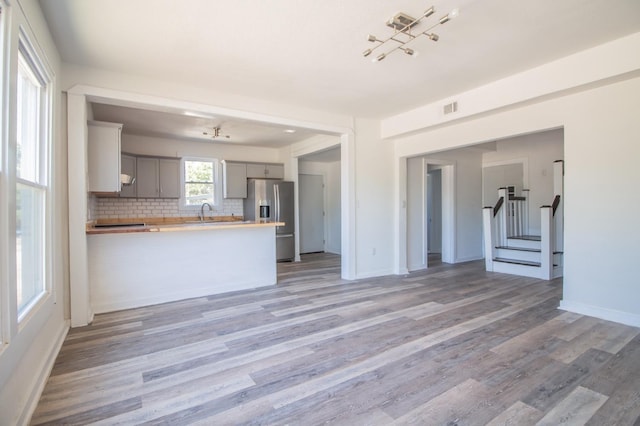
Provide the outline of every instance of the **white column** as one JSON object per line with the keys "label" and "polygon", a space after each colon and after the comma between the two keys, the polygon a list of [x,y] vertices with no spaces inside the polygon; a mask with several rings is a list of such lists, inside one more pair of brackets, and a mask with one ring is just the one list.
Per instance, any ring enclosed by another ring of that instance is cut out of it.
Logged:
{"label": "white column", "polygon": [[542,206],[540,210],[541,214],[541,266],[540,270],[541,274],[540,279],[550,280],[553,275],[553,257],[552,240],[553,236],[552,229],[552,206]]}
{"label": "white column", "polygon": [[88,277],[87,242],[86,232],[87,212],[87,167],[86,163],[87,137],[87,101],[84,95],[68,93],[67,100],[68,114],[67,118],[68,132],[68,192],[69,214],[70,311],[72,327],[84,326],[90,323],[93,318],[90,303],[90,295]]}
{"label": "white column", "polygon": [[493,264],[495,245],[494,231],[494,227],[492,226],[494,221],[493,216],[493,207],[484,207],[483,210],[483,220],[484,242],[485,263],[486,271],[493,271]]}
{"label": "white column", "polygon": [[503,203],[498,213],[499,231],[499,238],[498,243],[502,246],[507,246],[508,226],[508,218],[507,214],[508,206],[507,188],[502,188],[498,190],[499,198],[502,197]]}

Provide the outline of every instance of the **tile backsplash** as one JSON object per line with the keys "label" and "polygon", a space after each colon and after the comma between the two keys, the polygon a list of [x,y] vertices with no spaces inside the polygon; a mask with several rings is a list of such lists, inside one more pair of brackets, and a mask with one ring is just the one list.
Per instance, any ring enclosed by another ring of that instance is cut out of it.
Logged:
{"label": "tile backsplash", "polygon": [[[97,202],[94,207],[92,215],[94,219],[144,218],[177,217],[197,216],[199,213],[199,209],[188,209],[180,208],[179,200],[175,199],[141,199],[125,198],[97,198]],[[213,206],[213,211],[205,210],[207,216],[243,216],[243,199],[223,199],[221,205]]]}

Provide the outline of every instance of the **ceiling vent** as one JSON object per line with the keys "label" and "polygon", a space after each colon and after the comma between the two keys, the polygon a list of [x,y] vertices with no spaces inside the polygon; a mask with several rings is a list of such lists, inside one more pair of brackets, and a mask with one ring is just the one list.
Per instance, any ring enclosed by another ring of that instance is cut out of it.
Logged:
{"label": "ceiling vent", "polygon": [[445,115],[457,112],[458,110],[458,105],[457,101],[449,104],[444,105],[443,110]]}

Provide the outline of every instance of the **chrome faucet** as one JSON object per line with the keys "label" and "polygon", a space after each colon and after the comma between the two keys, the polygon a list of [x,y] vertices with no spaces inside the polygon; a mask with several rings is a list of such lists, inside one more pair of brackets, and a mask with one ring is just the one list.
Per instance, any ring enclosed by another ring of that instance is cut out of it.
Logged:
{"label": "chrome faucet", "polygon": [[205,205],[208,206],[209,210],[209,211],[213,211],[213,210],[210,204],[206,202],[201,205],[200,214],[199,219],[200,217],[200,221],[204,221],[205,216],[204,215],[204,209]]}

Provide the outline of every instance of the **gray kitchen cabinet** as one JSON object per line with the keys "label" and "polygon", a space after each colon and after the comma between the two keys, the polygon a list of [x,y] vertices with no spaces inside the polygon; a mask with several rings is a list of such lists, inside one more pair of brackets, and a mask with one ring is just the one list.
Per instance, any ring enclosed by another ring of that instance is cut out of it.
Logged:
{"label": "gray kitchen cabinet", "polygon": [[[137,173],[136,168],[136,157],[131,155],[123,154],[121,156],[121,173],[131,176],[135,179]],[[122,198],[133,198],[137,197],[137,180],[136,178],[132,184],[128,185],[123,185],[119,195]]]}
{"label": "gray kitchen cabinet", "polygon": [[88,166],[89,182],[88,187],[90,192],[116,193],[121,191],[121,187],[120,175],[121,171],[121,136],[122,124],[114,123],[92,121],[88,123]]}
{"label": "gray kitchen cabinet", "polygon": [[154,158],[138,157],[137,160],[137,175],[136,173],[137,181],[137,194],[138,198],[158,198],[159,194],[159,180],[158,182],[159,166],[158,159]]}
{"label": "gray kitchen cabinet", "polygon": [[232,198],[247,198],[247,165],[243,163],[230,162],[222,160],[223,174],[223,196],[225,199]]}
{"label": "gray kitchen cabinet", "polygon": [[284,164],[275,164],[269,163],[265,164],[251,163],[246,163],[247,174],[247,178],[274,179],[284,179]]}
{"label": "gray kitchen cabinet", "polygon": [[138,157],[136,162],[137,178],[137,198],[180,198],[180,159],[171,159],[142,157]]}
{"label": "gray kitchen cabinet", "polygon": [[159,184],[160,198],[180,198],[180,159],[159,159]]}

